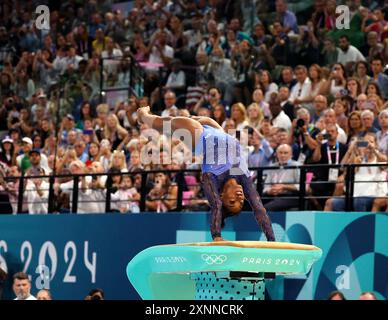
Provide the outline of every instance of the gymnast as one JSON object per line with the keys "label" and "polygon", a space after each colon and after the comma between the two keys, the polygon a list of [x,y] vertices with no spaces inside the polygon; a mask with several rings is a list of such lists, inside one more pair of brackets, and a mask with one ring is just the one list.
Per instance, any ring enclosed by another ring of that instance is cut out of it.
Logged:
{"label": "gymnast", "polygon": [[[268,241],[275,241],[274,235],[270,219],[266,212],[258,193],[249,177],[250,175],[247,164],[246,158],[241,155],[239,141],[225,132],[217,122],[207,117],[162,117],[151,114],[149,107],[142,107],[137,110],[138,122],[165,134],[170,134],[182,132],[189,132],[191,139],[182,140],[197,155],[202,155],[202,185],[207,199],[211,208],[211,234],[214,241],[222,241],[221,232],[225,218],[239,214],[244,204],[244,197],[248,200],[253,210],[255,218],[263,231]],[[166,132],[166,128],[171,128],[171,132]]]}

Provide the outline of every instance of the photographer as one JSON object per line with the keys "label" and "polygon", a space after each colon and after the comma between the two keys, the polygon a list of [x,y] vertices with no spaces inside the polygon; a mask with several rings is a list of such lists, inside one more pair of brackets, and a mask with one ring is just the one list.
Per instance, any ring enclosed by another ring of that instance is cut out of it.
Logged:
{"label": "photographer", "polygon": [[[347,146],[338,141],[338,129],[336,125],[332,124],[328,124],[326,127],[326,133],[321,133],[317,135],[317,139],[318,145],[313,152],[312,161],[317,164],[340,164],[345,155],[347,150]],[[340,173],[338,168],[329,168],[325,166],[314,169],[314,173],[313,182],[311,183],[312,195],[317,197],[328,196],[332,196]],[[324,207],[325,199],[319,198],[315,204],[321,209]]]}
{"label": "photographer", "polygon": [[305,162],[310,160],[313,152],[318,145],[316,138],[320,131],[320,130],[313,125],[310,121],[310,114],[308,110],[304,108],[302,108],[297,111],[297,118],[292,122],[293,136],[293,159],[297,161],[300,164],[304,164]]}

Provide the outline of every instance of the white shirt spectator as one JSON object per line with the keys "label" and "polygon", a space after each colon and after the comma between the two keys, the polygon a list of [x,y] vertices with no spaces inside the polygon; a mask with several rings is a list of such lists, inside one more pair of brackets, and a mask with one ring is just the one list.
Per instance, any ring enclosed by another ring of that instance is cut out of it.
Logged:
{"label": "white shirt spectator", "polygon": [[[38,299],[34,296],[30,294],[28,298],[22,300],[36,300]],[[22,299],[16,298],[13,300],[20,300]]]}
{"label": "white shirt spectator", "polygon": [[117,48],[113,48],[112,53],[111,53],[107,50],[102,51],[101,56],[104,59],[103,62],[104,69],[108,74],[117,73],[119,64],[120,64],[120,59],[123,55],[122,51],[121,50]]}
{"label": "white shirt spectator", "polygon": [[166,84],[166,87],[170,87],[172,88],[177,87],[181,87],[185,86],[186,82],[186,79],[185,74],[182,70],[177,73],[171,72],[168,77]]}
{"label": "white shirt spectator", "polygon": [[49,183],[43,179],[39,188],[43,194],[41,196],[37,190],[38,190],[35,184],[32,179],[28,179],[25,192],[27,196],[28,210],[30,214],[48,214],[48,205],[49,187]]}
{"label": "white shirt spectator", "polygon": [[337,48],[338,52],[337,63],[342,63],[345,67],[347,63],[351,62],[366,61],[365,57],[362,54],[357,48],[351,45],[349,45],[347,52],[342,51],[342,50]]}
{"label": "white shirt spectator", "polygon": [[[164,63],[161,57],[159,50],[154,46],[149,57],[149,61],[147,62],[154,64],[164,64]],[[163,49],[163,53],[165,57],[170,58],[172,59],[174,56],[174,52],[173,48],[167,45],[165,45]],[[149,70],[157,71],[158,69],[159,68],[151,67],[146,68]]]}
{"label": "white shirt spectator", "polygon": [[307,76],[305,80],[303,83],[297,82],[292,88],[289,100],[292,103],[294,103],[295,99],[303,100],[309,98],[311,94],[311,81]]}
{"label": "white shirt spectator", "polygon": [[272,119],[272,126],[275,127],[279,128],[283,128],[289,131],[291,130],[292,124],[290,118],[286,115],[284,111],[282,110],[277,116],[277,117]]}
{"label": "white shirt spectator", "polygon": [[76,55],[72,57],[66,57],[66,68],[67,68],[72,65],[73,67],[73,69],[78,69],[79,62],[84,59],[82,58],[84,57],[77,55]]}

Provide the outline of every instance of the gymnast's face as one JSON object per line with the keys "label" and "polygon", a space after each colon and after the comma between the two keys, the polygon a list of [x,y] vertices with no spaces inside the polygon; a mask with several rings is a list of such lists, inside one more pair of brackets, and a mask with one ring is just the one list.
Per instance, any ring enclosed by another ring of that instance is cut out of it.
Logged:
{"label": "gymnast's face", "polygon": [[222,191],[221,198],[223,204],[226,209],[230,212],[234,214],[238,214],[242,210],[244,202],[244,195],[242,186],[237,183],[235,179],[229,179],[225,184]]}

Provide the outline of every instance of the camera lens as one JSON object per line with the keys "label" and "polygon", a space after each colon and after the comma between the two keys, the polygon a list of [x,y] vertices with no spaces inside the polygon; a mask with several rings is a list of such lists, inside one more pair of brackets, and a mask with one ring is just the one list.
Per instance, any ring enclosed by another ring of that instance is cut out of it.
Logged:
{"label": "camera lens", "polygon": [[296,125],[297,123],[297,127],[303,127],[305,125],[305,121],[302,119],[298,119]]}

